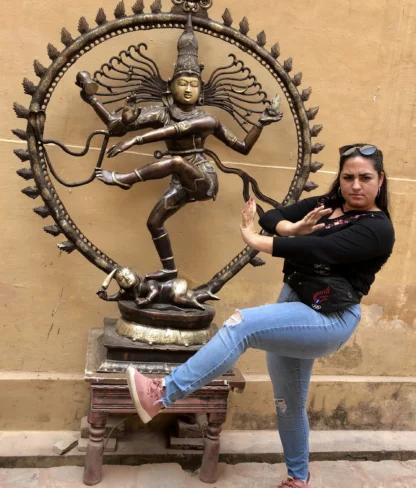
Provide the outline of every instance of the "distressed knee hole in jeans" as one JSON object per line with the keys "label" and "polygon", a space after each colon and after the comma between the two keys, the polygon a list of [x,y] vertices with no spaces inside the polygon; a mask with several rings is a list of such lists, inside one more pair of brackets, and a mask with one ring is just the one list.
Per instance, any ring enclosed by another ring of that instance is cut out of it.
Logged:
{"label": "distressed knee hole in jeans", "polygon": [[238,310],[236,310],[236,311],[229,319],[224,322],[224,326],[234,327],[235,326],[239,324],[244,320],[242,315],[240,311]]}
{"label": "distressed knee hole in jeans", "polygon": [[284,415],[287,411],[287,405],[285,399],[281,398],[277,398],[279,399],[275,399],[275,404],[279,412],[280,413]]}

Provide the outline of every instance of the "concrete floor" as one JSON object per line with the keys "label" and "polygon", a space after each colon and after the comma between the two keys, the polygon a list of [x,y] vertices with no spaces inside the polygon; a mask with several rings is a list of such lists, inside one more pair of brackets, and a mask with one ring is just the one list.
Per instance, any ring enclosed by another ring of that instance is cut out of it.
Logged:
{"label": "concrete floor", "polygon": [[[281,464],[251,463],[243,463],[235,465],[220,464],[218,481],[213,485],[207,485],[199,481],[196,473],[185,472],[178,464],[160,464],[137,466],[103,466],[103,481],[97,487],[102,488],[204,488],[210,486],[217,488],[273,488],[285,475],[285,466]],[[313,488],[416,488],[416,461],[385,461],[379,462],[323,461],[311,463]],[[82,481],[83,468],[69,466],[44,469],[32,468],[0,469],[0,488],[84,488]]]}
{"label": "concrete floor", "polygon": [[[310,431],[310,457],[312,461],[379,461],[416,459],[416,431]],[[53,446],[56,442],[79,436],[79,432],[51,431],[0,431],[0,468],[26,468],[30,467],[47,468],[66,466],[83,466],[85,461],[85,452],[81,452],[76,448],[63,455],[56,454],[53,450]],[[117,465],[138,465],[156,463],[178,463],[187,469],[197,469],[201,464],[202,451],[171,449],[167,446],[166,434],[162,432],[136,432],[125,434],[117,443],[116,452],[105,453],[104,464]],[[270,463],[283,463],[283,450],[277,431],[225,431],[221,433],[220,461],[228,464],[265,462]]]}

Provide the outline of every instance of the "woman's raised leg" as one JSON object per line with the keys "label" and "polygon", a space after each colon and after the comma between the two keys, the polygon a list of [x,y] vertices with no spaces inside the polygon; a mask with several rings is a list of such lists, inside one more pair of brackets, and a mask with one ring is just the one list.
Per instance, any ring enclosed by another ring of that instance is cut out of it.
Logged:
{"label": "woman's raised leg", "polygon": [[[156,400],[166,407],[202,387],[229,369],[246,349],[250,347],[267,351],[280,356],[305,359],[312,359],[328,355],[336,351],[348,338],[354,330],[360,318],[360,308],[357,304],[342,313],[323,315],[300,302],[274,304],[238,311],[229,319],[211,341],[186,362],[177,368],[165,378],[165,388]],[[147,385],[147,379],[139,373],[130,370],[130,390],[153,391],[153,387]],[[142,399],[150,400],[144,395]],[[151,417],[155,415],[153,408]]]}
{"label": "woman's raised leg", "polygon": [[359,321],[361,314],[360,307],[356,304],[344,312],[322,315],[301,302],[288,302],[268,305],[238,311],[224,323],[224,326],[211,341],[186,362],[174,370],[165,380],[166,388],[162,402],[166,407],[179,398],[183,398],[222,374],[230,368],[248,347],[267,351],[280,356],[305,359],[313,359],[329,355],[337,350],[351,335]]}

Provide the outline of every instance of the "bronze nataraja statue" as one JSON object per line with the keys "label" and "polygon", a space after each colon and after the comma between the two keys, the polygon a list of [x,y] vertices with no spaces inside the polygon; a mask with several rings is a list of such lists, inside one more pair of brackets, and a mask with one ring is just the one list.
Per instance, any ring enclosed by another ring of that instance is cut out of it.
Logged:
{"label": "bronze nataraja statue", "polygon": [[[312,125],[320,107],[305,107],[313,89],[302,87],[302,71],[294,74],[291,56],[280,62],[280,44],[274,43],[268,50],[265,31],[260,32],[256,39],[248,36],[249,23],[246,17],[235,27],[229,9],[222,14],[223,23],[211,19],[208,14],[212,0],[171,0],[174,4],[170,12],[162,12],[161,1],[157,0],[150,5],[151,14],[145,13],[141,0],[134,3],[132,15],[127,15],[122,1],[114,11],[115,20],[110,20],[101,8],[96,19],[97,27],[90,27],[85,17],[81,17],[78,28],[80,35],[74,38],[66,28],[62,29],[61,39],[66,49],[60,50],[50,43],[47,50],[52,63],[47,67],[35,59],[33,68],[40,79],[38,85],[25,78],[23,84],[25,93],[31,96],[30,107],[15,103],[14,109],[18,118],[27,120],[27,130],[13,129],[14,135],[27,143],[27,148],[14,149],[21,162],[30,161],[30,167],[20,168],[16,173],[25,180],[35,180],[21,191],[29,197],[44,200],[33,209],[39,217],[53,219],[53,225],[43,226],[49,235],[65,237],[57,245],[60,250],[69,254],[75,251],[108,276],[98,294],[104,300],[116,301],[121,315],[116,325],[106,321],[104,329],[105,360],[99,367],[100,371],[113,371],[124,367],[118,359],[139,361],[143,371],[169,371],[183,347],[204,345],[216,331],[213,322],[215,309],[206,304],[247,265],[259,266],[266,263],[257,256],[260,251],[246,245],[206,282],[198,276],[196,288],[178,278],[169,238],[164,226],[167,219],[189,202],[214,199],[219,188],[213,163],[223,172],[236,175],[242,180],[242,195],[246,203],[252,197],[277,209],[298,200],[302,192],[314,190],[317,186],[308,176],[320,169],[322,163],[312,160],[312,154],[318,154],[325,146],[312,142],[322,129],[322,125]],[[171,176],[170,186],[149,216],[148,225],[161,260],[161,269],[142,278],[99,248],[76,223],[60,195],[61,187],[75,188],[92,183],[95,179],[128,190],[136,182],[161,178]],[[281,119],[279,95],[270,99],[250,68],[236,56],[243,51],[249,63],[273,78],[285,99],[296,130],[297,146],[296,169],[287,191],[280,203],[261,192],[255,179],[240,168],[229,168],[205,145],[210,134],[241,154],[247,154],[256,143],[264,126]],[[73,73],[71,67],[102,43],[112,44],[112,39],[126,34],[130,39],[137,36],[137,42],[115,53],[91,75],[86,71],[79,71],[76,79],[83,100],[94,109],[106,126],[90,132],[83,147],[78,150],[45,136],[56,122],[56,113],[50,113],[48,107],[60,82]],[[135,137],[117,144],[107,154],[112,157],[134,145],[156,141],[165,142],[166,150],[155,152],[155,161],[128,174],[101,169],[110,139],[138,131]],[[171,79],[164,79],[155,61],[146,53],[148,46],[140,40],[144,32],[159,33],[177,28],[185,29],[178,42],[178,57]],[[82,181],[70,181],[55,170],[50,148],[54,147],[74,158],[91,157],[92,139],[100,141],[95,164],[96,170]],[[195,30],[208,39],[214,36],[222,45],[231,44],[230,61],[214,68],[209,76],[202,81]],[[230,115],[246,135],[241,141],[215,117],[206,112],[210,106]],[[161,364],[162,357],[152,348],[156,343],[172,352],[167,363]],[[117,293],[107,293],[112,277],[119,286]],[[259,217],[265,212],[257,205]]]}
{"label": "bronze nataraja statue", "polygon": [[[123,173],[97,168],[96,175],[98,179],[108,185],[115,185],[127,191],[136,183],[172,176],[169,188],[151,211],[147,224],[162,265],[161,270],[145,275],[148,280],[168,281],[177,278],[177,270],[168,233],[164,225],[165,221],[189,202],[215,199],[218,191],[218,180],[214,167],[205,155],[212,152],[205,149],[205,140],[211,135],[241,154],[248,154],[260,137],[263,127],[277,121],[281,120],[280,101],[278,97],[262,113],[257,123],[253,123],[244,140],[240,140],[215,117],[198,108],[204,101],[204,84],[201,78],[202,67],[198,60],[198,42],[189,16],[188,23],[178,42],[178,57],[172,78],[167,82],[168,91],[161,97],[164,105],[138,108],[136,94],[127,97],[121,116],[110,113],[94,94],[96,88],[92,79],[88,80],[88,75],[82,72],[78,76],[78,81],[82,89],[81,95],[84,101],[88,102],[107,125],[111,134],[118,135],[146,128],[153,128],[149,132],[118,143],[108,151],[108,157],[112,158],[134,146],[160,141],[165,141],[167,148],[166,154],[158,153],[160,159],[130,173]],[[246,77],[251,81],[254,77],[251,75]],[[235,93],[245,93],[236,89]]]}
{"label": "bronze nataraja statue", "polygon": [[[223,172],[241,177],[244,202],[253,196],[275,208],[296,202],[303,191],[313,191],[317,186],[308,176],[322,167],[320,161],[312,161],[312,154],[318,154],[325,146],[312,140],[322,131],[322,125],[312,123],[320,107],[306,106],[312,91],[311,87],[302,88],[302,72],[293,74],[292,57],[280,61],[281,51],[278,43],[271,45],[269,50],[265,32],[261,30],[256,39],[248,36],[249,23],[246,17],[236,27],[229,9],[225,9],[222,23],[209,18],[208,11],[212,4],[211,0],[171,0],[174,4],[170,12],[164,12],[159,0],[150,5],[151,14],[144,13],[143,2],[139,1],[132,7],[133,15],[127,15],[123,2],[119,2],[111,21],[101,8],[96,18],[97,27],[91,27],[85,17],[81,17],[78,27],[80,35],[74,38],[66,28],[62,29],[61,41],[66,46],[62,51],[49,42],[48,55],[52,62],[47,67],[35,59],[34,70],[39,79],[38,85],[25,78],[23,84],[25,93],[31,97],[30,106],[14,103],[16,117],[27,120],[26,130],[13,129],[14,135],[27,143],[27,148],[14,149],[15,154],[22,162],[30,161],[30,167],[18,168],[17,173],[22,179],[35,181],[21,191],[27,196],[44,200],[33,209],[39,217],[53,219],[53,225],[44,225],[44,231],[53,236],[64,236],[56,246],[65,253],[79,252],[91,264],[107,274],[124,266],[97,246],[76,223],[59,194],[61,187],[74,188],[89,184],[96,179],[127,190],[136,182],[171,176],[170,187],[157,204],[148,219],[148,225],[162,263],[161,269],[147,275],[146,279],[164,284],[178,277],[168,234],[164,228],[166,220],[188,202],[215,198],[219,186],[213,164]],[[285,99],[296,130],[297,146],[296,169],[287,191],[279,202],[261,192],[255,179],[240,168],[227,167],[206,145],[208,135],[212,135],[241,154],[247,154],[255,144],[264,126],[281,119],[279,95],[270,100],[248,65],[237,57],[237,52],[244,52],[249,63],[272,76]],[[81,150],[75,150],[58,140],[46,138],[45,134],[57,120],[48,108],[59,83],[73,72],[70,68],[97,47],[125,34],[131,38],[137,34],[138,42],[115,53],[91,75],[86,71],[79,71],[76,81],[84,101],[93,107],[105,126],[91,132]],[[168,148],[155,152],[155,162],[126,175],[102,169],[110,139],[144,129],[151,130],[129,141],[124,141],[109,150],[109,156],[113,156],[133,145],[163,140]],[[148,46],[140,40],[144,31],[158,33],[178,28],[185,29],[178,42],[178,57],[172,77],[168,80],[163,78],[155,61],[146,53]],[[257,256],[258,251],[247,245],[205,283],[198,277],[198,285],[191,292],[216,294],[247,265],[259,266],[265,263]],[[92,139],[100,141],[94,171],[82,181],[69,181],[56,170],[50,148],[54,147],[74,158],[91,157]],[[222,45],[231,44],[230,62],[214,68],[211,75],[202,80],[198,56],[198,44],[193,29],[208,38],[215,37]],[[201,109],[213,106],[229,114],[247,135],[241,141],[215,117]],[[142,311],[132,299],[130,304],[137,311]],[[264,210],[257,204],[259,216]]]}

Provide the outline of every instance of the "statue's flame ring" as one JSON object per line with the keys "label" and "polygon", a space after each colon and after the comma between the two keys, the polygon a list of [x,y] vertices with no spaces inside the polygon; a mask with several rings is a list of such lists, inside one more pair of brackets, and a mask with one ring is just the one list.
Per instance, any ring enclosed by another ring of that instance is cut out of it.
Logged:
{"label": "statue's flame ring", "polygon": [[212,0],[172,0],[175,5],[183,5],[183,10],[186,12],[194,12],[194,13],[198,12],[198,11],[200,7],[207,10],[212,7]]}
{"label": "statue's flame ring", "polygon": [[[195,31],[215,37],[232,44],[253,57],[275,77],[287,100],[295,122],[298,141],[298,159],[295,174],[283,204],[288,204],[297,201],[309,176],[311,159],[311,138],[309,122],[301,96],[289,75],[275,58],[255,41],[237,30],[209,19],[194,17],[193,22]],[[44,113],[55,88],[68,69],[83,55],[99,44],[114,37],[135,31],[166,28],[184,29],[187,20],[187,16],[169,13],[160,13],[156,14],[141,14],[114,20],[89,31],[75,39],[53,62],[43,76],[32,98],[30,109],[31,115]],[[70,242],[74,244],[78,251],[92,263],[107,274],[118,266],[116,262],[99,250],[77,227],[65,208],[51,180],[45,158],[42,142],[37,139],[33,125],[29,123],[27,128],[28,148],[35,181],[43,199],[57,225]],[[202,0],[200,5],[204,7],[210,5],[210,0]],[[244,249],[239,256],[246,254]]]}

